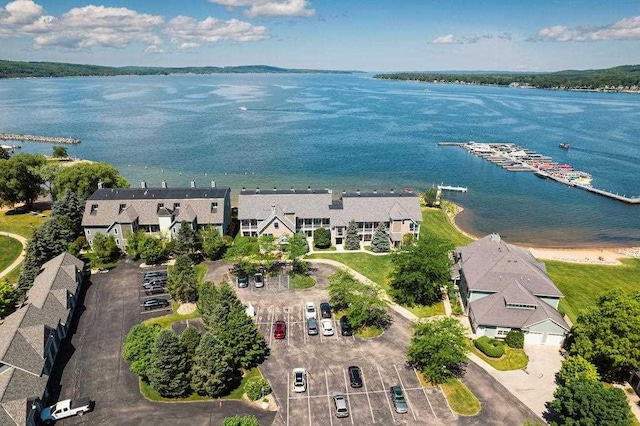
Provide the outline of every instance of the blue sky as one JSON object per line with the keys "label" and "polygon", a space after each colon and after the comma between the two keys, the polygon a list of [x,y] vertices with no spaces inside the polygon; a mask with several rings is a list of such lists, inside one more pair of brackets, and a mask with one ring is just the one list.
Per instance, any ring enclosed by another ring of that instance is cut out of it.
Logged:
{"label": "blue sky", "polygon": [[487,70],[542,71],[597,68],[640,63],[640,0],[619,0],[453,1],[405,0],[173,0],[17,0],[0,2],[0,59],[124,65],[187,66],[264,64],[286,67],[383,71],[418,70]]}

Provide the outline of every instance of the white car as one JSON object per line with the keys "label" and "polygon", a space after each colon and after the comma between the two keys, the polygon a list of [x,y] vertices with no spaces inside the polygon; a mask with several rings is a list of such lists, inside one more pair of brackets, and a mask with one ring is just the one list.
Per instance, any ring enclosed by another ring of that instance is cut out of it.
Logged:
{"label": "white car", "polygon": [[315,305],[313,302],[307,302],[305,306],[305,319],[309,319],[312,318],[316,319],[317,317],[317,313]]}
{"label": "white car", "polygon": [[333,322],[331,319],[323,319],[321,322],[322,332],[324,336],[330,336],[334,335]]}
{"label": "white car", "polygon": [[294,392],[299,393],[306,391],[306,372],[304,368],[294,368],[293,371],[293,388]]}

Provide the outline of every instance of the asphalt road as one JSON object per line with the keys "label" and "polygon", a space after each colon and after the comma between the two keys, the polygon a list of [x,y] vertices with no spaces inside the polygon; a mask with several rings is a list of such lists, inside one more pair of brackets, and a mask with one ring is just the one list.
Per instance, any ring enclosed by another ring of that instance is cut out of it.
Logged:
{"label": "asphalt road", "polygon": [[275,413],[262,410],[242,401],[224,401],[222,408],[218,402],[158,403],[147,401],[139,392],[138,379],[129,369],[129,365],[121,356],[122,343],[127,332],[132,326],[149,317],[166,314],[166,312],[145,313],[140,308],[140,287],[142,271],[136,264],[123,261],[109,273],[94,275],[86,286],[76,313],[76,331],[70,342],[65,343],[58,356],[58,375],[53,374],[52,383],[59,382],[59,386],[53,386],[53,398],[64,399],[88,396],[95,401],[95,410],[87,415],[63,420],[57,423],[64,425],[97,424],[120,425],[219,425],[226,416],[254,414],[262,425],[269,425],[274,421]]}

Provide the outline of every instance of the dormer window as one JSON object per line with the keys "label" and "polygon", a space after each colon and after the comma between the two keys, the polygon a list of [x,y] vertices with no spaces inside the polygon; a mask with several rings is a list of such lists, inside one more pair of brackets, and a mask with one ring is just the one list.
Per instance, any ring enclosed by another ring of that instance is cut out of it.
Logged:
{"label": "dormer window", "polygon": [[218,203],[216,202],[212,202],[211,205],[211,213],[217,213],[218,205]]}
{"label": "dormer window", "polygon": [[508,308],[523,309],[535,310],[538,307],[535,305],[527,304],[511,303],[507,303],[506,305]]}
{"label": "dormer window", "polygon": [[157,211],[158,211],[162,208],[164,208],[164,203],[158,203],[157,206]]}
{"label": "dormer window", "polygon": [[173,205],[173,209],[175,210],[179,208],[180,208],[180,204],[179,202],[175,202]]}
{"label": "dormer window", "polygon": [[90,214],[93,215],[97,214],[98,210],[98,204],[92,204],[90,210]]}
{"label": "dormer window", "polygon": [[123,212],[126,209],[127,205],[125,204],[120,204],[119,207],[119,214]]}

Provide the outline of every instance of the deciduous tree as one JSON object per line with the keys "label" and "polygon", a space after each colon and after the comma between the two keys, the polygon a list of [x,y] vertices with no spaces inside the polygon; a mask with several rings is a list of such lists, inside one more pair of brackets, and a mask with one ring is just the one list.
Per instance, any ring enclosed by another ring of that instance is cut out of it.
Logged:
{"label": "deciduous tree", "polygon": [[198,293],[196,275],[191,260],[188,256],[183,254],[177,257],[174,265],[169,270],[167,281],[167,289],[172,298],[178,300],[185,302],[196,302]]}
{"label": "deciduous tree", "polygon": [[212,334],[207,332],[202,337],[195,354],[191,376],[191,388],[200,395],[206,395],[214,397],[223,395],[229,391],[234,378],[234,373],[233,362],[222,341]]}
{"label": "deciduous tree", "polygon": [[147,264],[158,264],[166,258],[167,254],[163,245],[163,241],[160,239],[145,233],[139,236],[138,247],[138,252],[140,259],[144,261]]}
{"label": "deciduous tree", "polygon": [[436,188],[431,188],[423,195],[423,200],[426,206],[433,207],[437,205],[437,192]]}
{"label": "deciduous tree", "polygon": [[9,152],[3,148],[1,146],[0,149],[0,160],[8,160],[10,157]]}
{"label": "deciduous tree", "polygon": [[259,256],[260,250],[259,244],[257,238],[253,237],[245,237],[241,236],[236,238],[231,246],[227,250],[224,257],[234,263],[255,259]]}
{"label": "deciduous tree", "polygon": [[465,330],[457,319],[449,317],[438,320],[418,323],[413,323],[413,336],[407,350],[407,359],[410,364],[421,371],[430,381],[437,384],[442,383],[459,372],[461,367],[466,360],[466,355],[468,348],[466,341]]}
{"label": "deciduous tree", "polygon": [[154,349],[152,355],[151,365],[147,372],[149,382],[154,389],[163,397],[179,397],[184,395],[190,390],[190,377],[191,361],[185,352],[176,335],[171,331],[163,329],[156,337]]}
{"label": "deciduous tree", "polygon": [[450,279],[449,262],[448,252],[451,248],[448,243],[434,239],[422,238],[415,245],[407,247],[400,251],[392,254],[392,261],[394,269],[391,275],[391,289],[390,293],[396,302],[409,305],[416,304],[429,305],[442,300],[441,288],[446,286]]}
{"label": "deciduous tree", "polygon": [[52,156],[55,158],[64,158],[68,157],[68,155],[67,148],[63,146],[54,146],[52,150]]}
{"label": "deciduous tree", "polygon": [[640,292],[626,293],[619,289],[602,294],[598,300],[596,305],[584,314],[579,316],[572,330],[572,335],[569,350],[572,355],[579,355],[594,364],[602,377],[608,380],[623,380],[627,378],[629,371],[635,371],[640,365]]}
{"label": "deciduous tree", "polygon": [[560,385],[565,385],[568,381],[580,378],[585,378],[589,380],[598,381],[600,377],[595,366],[579,355],[567,357],[562,363],[561,369],[559,371],[556,375],[556,382]]}
{"label": "deciduous tree", "polygon": [[9,160],[0,161],[0,205],[13,205],[20,202],[24,202],[30,208],[38,197],[42,192],[42,185],[44,182],[39,172],[40,167],[42,167],[46,161],[43,156],[24,153],[20,153],[13,156]]}
{"label": "deciduous tree", "polygon": [[559,418],[557,422],[551,424],[579,426],[607,425],[626,426],[633,426],[632,414],[623,390],[612,387],[606,389],[602,382],[591,380],[585,377],[579,377],[565,383],[557,388],[554,394],[555,399],[551,403],[551,407],[557,414]]}
{"label": "deciduous tree", "polygon": [[6,280],[0,282],[0,319],[4,318],[15,310],[16,301],[16,295],[13,286]]}
{"label": "deciduous tree", "polygon": [[346,231],[346,236],[344,244],[344,250],[360,250],[360,238],[359,238],[357,226],[354,220],[351,220],[348,225]]}
{"label": "deciduous tree", "polygon": [[200,231],[200,239],[202,243],[202,251],[205,258],[212,260],[217,260],[221,258],[227,246],[227,243],[216,227],[206,227]]}
{"label": "deciduous tree", "polygon": [[373,235],[371,245],[371,251],[378,253],[388,252],[390,249],[390,243],[387,228],[384,222],[380,222]]}
{"label": "deciduous tree", "polygon": [[114,260],[118,256],[119,250],[113,235],[101,233],[97,233],[93,239],[92,246],[92,251],[100,265],[108,263]]}
{"label": "deciduous tree", "polygon": [[56,201],[57,197],[57,193],[54,189],[54,182],[56,177],[62,169],[60,165],[54,162],[47,162],[39,168],[38,172],[42,179],[43,180],[43,184],[50,196],[53,201]]}
{"label": "deciduous tree", "polygon": [[123,358],[131,363],[130,368],[133,373],[147,380],[147,372],[151,365],[152,355],[154,348],[156,339],[161,329],[158,325],[149,326],[143,323],[141,323],[132,327],[129,331],[124,341],[123,348]]}
{"label": "deciduous tree", "polygon": [[129,187],[129,183],[121,176],[117,169],[108,164],[98,162],[96,163],[81,163],[65,168],[59,173],[54,182],[54,189],[57,194],[62,194],[68,189],[77,192],[82,201],[88,199],[97,188],[100,181],[105,188],[124,188]]}

